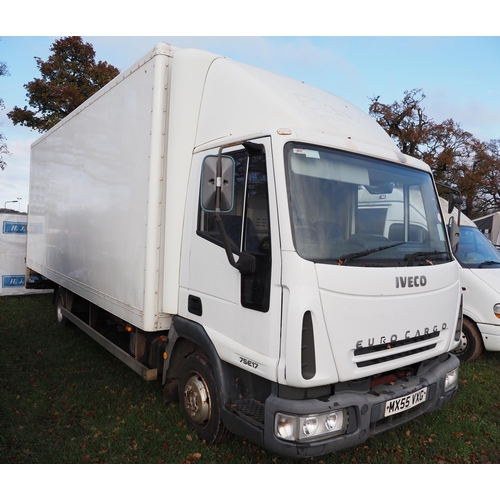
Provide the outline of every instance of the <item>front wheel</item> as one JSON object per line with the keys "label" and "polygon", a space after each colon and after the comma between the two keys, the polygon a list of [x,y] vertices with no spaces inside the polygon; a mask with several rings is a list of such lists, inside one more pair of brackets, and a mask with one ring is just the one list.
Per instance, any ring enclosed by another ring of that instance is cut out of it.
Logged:
{"label": "front wheel", "polygon": [[481,335],[476,325],[472,321],[467,318],[464,318],[462,328],[460,340],[460,345],[452,352],[462,361],[471,361],[479,358],[483,351],[483,344]]}
{"label": "front wheel", "polygon": [[200,353],[194,353],[187,357],[180,373],[178,388],[182,415],[190,426],[194,429],[201,440],[205,440],[207,444],[215,444],[224,441],[230,434],[224,426],[222,422],[219,397],[212,368],[210,362],[206,356]]}

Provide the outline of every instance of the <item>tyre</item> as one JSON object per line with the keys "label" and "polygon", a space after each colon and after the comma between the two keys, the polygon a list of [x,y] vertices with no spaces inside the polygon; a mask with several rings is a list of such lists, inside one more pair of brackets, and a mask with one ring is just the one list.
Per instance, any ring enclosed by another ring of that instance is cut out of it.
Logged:
{"label": "tyre", "polygon": [[219,443],[228,438],[230,434],[222,423],[221,412],[221,403],[210,362],[206,356],[200,353],[194,353],[187,357],[180,373],[178,387],[181,412],[185,420],[196,432],[199,438],[209,444]]}
{"label": "tyre", "polygon": [[471,361],[479,358],[483,351],[483,344],[481,335],[475,323],[464,317],[463,321],[460,344],[453,352],[461,361]]}
{"label": "tyre", "polygon": [[65,288],[59,288],[55,293],[54,306],[55,304],[55,312],[57,324],[62,327],[67,325],[67,317],[63,316],[62,309],[67,307],[67,296]]}

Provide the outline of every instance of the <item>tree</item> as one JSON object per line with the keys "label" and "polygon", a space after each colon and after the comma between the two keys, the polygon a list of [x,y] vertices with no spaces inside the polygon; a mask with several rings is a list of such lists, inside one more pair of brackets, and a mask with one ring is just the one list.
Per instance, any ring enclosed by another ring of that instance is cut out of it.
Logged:
{"label": "tree", "polygon": [[84,43],[81,37],[77,36],[59,38],[49,47],[52,53],[46,62],[39,57],[35,57],[41,76],[24,85],[31,109],[15,107],[7,115],[15,125],[19,124],[41,132],[49,129],[70,113],[112,79],[119,74],[119,70],[106,62],[95,62],[95,51],[90,43]]}
{"label": "tree", "polygon": [[[478,140],[474,138],[472,134],[464,130],[454,120],[450,119],[437,123],[426,115],[422,105],[425,95],[420,88],[404,92],[404,97],[400,102],[396,101],[390,105],[381,103],[378,97],[373,98],[368,111],[395,141],[402,152],[422,160],[430,166],[436,181],[443,181],[456,187],[461,191],[465,204],[464,213],[470,217],[478,215],[482,205],[478,201],[478,197],[484,194],[487,176],[490,166],[483,155],[482,160],[479,153],[485,149]],[[449,195],[443,191],[443,195]]]}
{"label": "tree", "polygon": [[[10,154],[8,150],[7,146],[5,142],[6,138],[2,132],[0,132],[0,170],[5,170],[6,163],[4,159],[4,155]],[[0,76],[5,76],[9,75],[6,63],[0,61]],[[5,109],[3,98],[0,97],[0,111]]]}
{"label": "tree", "polygon": [[478,142],[475,149],[476,154],[475,159],[484,176],[482,181],[478,199],[475,200],[474,209],[478,217],[482,215],[500,210],[500,139],[496,139],[488,142]]}
{"label": "tree", "polygon": [[390,105],[381,103],[378,96],[371,99],[372,102],[369,108],[369,112],[395,141],[400,149],[403,153],[417,158],[422,159],[434,124],[425,114],[420,102],[426,98],[421,89],[412,89],[414,90],[404,92],[404,97],[401,102],[396,101]]}

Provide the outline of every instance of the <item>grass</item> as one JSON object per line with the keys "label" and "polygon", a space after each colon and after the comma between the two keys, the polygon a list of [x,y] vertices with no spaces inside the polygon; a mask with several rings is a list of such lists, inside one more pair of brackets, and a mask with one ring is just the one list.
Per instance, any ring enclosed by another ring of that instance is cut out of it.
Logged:
{"label": "grass", "polygon": [[219,446],[207,446],[184,424],[177,404],[163,404],[160,382],[146,382],[75,327],[61,328],[56,325],[50,295],[0,297],[0,464],[127,463],[155,464],[208,463],[215,464],[262,463],[413,464],[500,463],[500,353],[485,353],[478,361],[462,364],[460,370],[460,387],[457,395],[450,404],[437,412],[423,416],[401,427],[376,437],[357,447],[313,459],[296,460],[281,457],[267,452],[237,436]]}

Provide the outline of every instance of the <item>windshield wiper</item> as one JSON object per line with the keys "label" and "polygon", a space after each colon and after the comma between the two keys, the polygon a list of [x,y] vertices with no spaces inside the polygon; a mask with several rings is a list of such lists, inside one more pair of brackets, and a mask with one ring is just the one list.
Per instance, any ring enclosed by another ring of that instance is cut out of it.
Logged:
{"label": "windshield wiper", "polygon": [[391,248],[392,248],[403,244],[407,242],[399,242],[397,243],[372,249],[368,249],[362,252],[352,253],[342,256],[338,260],[338,265],[346,265],[347,262],[356,258],[366,256],[376,252]]}
{"label": "windshield wiper", "polygon": [[487,267],[491,265],[500,265],[500,262],[494,261],[486,261],[482,263],[478,266],[480,268]]}
{"label": "windshield wiper", "polygon": [[[448,254],[448,252],[444,251],[439,252],[437,251],[430,251],[428,252],[418,252],[411,254],[409,258],[408,257],[407,267],[411,266],[415,260],[419,257],[426,256],[432,256],[442,254]],[[426,258],[426,262],[430,265],[433,265],[433,262],[427,259]]]}

